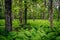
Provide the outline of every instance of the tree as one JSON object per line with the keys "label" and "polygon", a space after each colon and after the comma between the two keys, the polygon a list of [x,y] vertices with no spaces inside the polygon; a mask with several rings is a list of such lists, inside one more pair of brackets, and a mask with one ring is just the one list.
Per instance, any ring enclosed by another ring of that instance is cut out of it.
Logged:
{"label": "tree", "polygon": [[49,14],[50,18],[49,16],[50,22],[50,26],[52,30],[53,24],[53,0],[49,0]]}
{"label": "tree", "polygon": [[23,22],[22,15],[23,14],[22,11],[23,11],[22,6],[22,0],[19,0],[20,5],[18,6],[20,6],[19,13],[19,17],[20,15],[19,19],[21,26],[22,24],[22,20]]}
{"label": "tree", "polygon": [[24,11],[25,13],[24,12],[25,16],[24,14],[25,18],[25,24],[27,24],[27,1],[25,0],[24,3],[25,3],[24,6],[25,7]]}
{"label": "tree", "polygon": [[12,10],[11,10],[12,8],[11,4],[12,6],[12,0],[5,0],[5,27],[6,31],[9,31],[7,32],[12,31]]}
{"label": "tree", "polygon": [[46,15],[46,0],[44,0],[44,10],[43,15],[43,19],[45,19]]}

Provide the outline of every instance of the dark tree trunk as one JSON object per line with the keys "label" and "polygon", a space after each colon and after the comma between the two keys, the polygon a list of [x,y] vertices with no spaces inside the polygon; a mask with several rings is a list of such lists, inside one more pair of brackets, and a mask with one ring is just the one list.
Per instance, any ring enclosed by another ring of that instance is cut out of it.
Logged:
{"label": "dark tree trunk", "polygon": [[12,15],[12,9],[11,11],[12,7],[11,4],[12,6],[12,0],[5,0],[5,27],[6,31],[9,31],[7,32],[12,31],[12,18],[11,13]]}
{"label": "dark tree trunk", "polygon": [[53,0],[49,0],[49,6],[50,4],[49,9],[50,15],[49,13],[50,17],[50,19],[49,17],[50,21],[50,26],[52,30],[53,24]]}
{"label": "dark tree trunk", "polygon": [[24,1],[25,5],[24,4],[25,7],[25,11],[24,9],[25,15],[25,24],[27,24],[27,1]]}

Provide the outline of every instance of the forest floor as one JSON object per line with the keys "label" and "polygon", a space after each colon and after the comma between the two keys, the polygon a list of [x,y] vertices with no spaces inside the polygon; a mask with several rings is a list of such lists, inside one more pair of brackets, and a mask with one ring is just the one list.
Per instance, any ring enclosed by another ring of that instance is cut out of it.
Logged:
{"label": "forest floor", "polygon": [[12,22],[13,26],[13,31],[9,33],[8,34],[7,32],[8,36],[5,36],[4,28],[5,24],[5,22],[2,18],[2,20],[0,20],[0,39],[3,40],[13,40],[11,39],[15,40],[13,39],[18,40],[60,40],[60,20],[59,22],[55,20],[54,19],[53,26],[53,32],[50,27],[50,22],[47,20],[40,20],[36,19],[35,21],[31,20],[28,20],[28,24],[23,26],[24,27],[20,27],[19,24],[20,24],[18,19],[13,20],[13,24]]}

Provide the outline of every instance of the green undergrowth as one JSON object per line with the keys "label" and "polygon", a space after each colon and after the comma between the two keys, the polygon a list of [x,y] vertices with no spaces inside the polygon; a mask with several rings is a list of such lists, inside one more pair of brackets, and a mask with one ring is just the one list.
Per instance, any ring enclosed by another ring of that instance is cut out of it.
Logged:
{"label": "green undergrowth", "polygon": [[24,27],[20,27],[19,24],[20,24],[18,20],[14,20],[13,23],[13,31],[8,33],[5,32],[4,28],[5,24],[4,26],[4,20],[2,21],[0,21],[0,40],[60,40],[60,21],[58,22],[59,21],[54,21],[53,24],[53,30],[51,30],[49,21],[47,20],[38,20],[32,21],[34,20],[28,20],[28,24],[23,26]]}

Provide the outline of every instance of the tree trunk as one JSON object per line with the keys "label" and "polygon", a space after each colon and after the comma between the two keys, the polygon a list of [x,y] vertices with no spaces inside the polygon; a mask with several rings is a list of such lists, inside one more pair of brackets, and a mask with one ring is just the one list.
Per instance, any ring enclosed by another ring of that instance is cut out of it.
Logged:
{"label": "tree trunk", "polygon": [[27,3],[28,2],[24,1],[25,5],[24,4],[25,7],[25,11],[24,9],[25,15],[25,24],[27,24]]}
{"label": "tree trunk", "polygon": [[42,19],[45,19],[45,10],[42,15]]}
{"label": "tree trunk", "polygon": [[12,7],[11,4],[12,6],[12,0],[5,0],[5,27],[6,31],[9,31],[7,32],[12,31],[12,18],[11,13],[12,15],[12,9],[11,11]]}
{"label": "tree trunk", "polygon": [[22,25],[23,18],[22,20],[23,17],[22,16],[23,13],[21,12],[23,11],[22,6],[22,0],[19,0],[20,5],[18,6],[20,6],[19,13],[19,17],[20,25]]}
{"label": "tree trunk", "polygon": [[46,19],[46,0],[44,0],[44,10],[43,15],[43,19]]}
{"label": "tree trunk", "polygon": [[52,30],[53,24],[53,0],[49,0],[49,6],[50,4],[49,9],[50,15],[49,13],[50,17],[50,19],[49,17],[50,21],[50,26]]}

